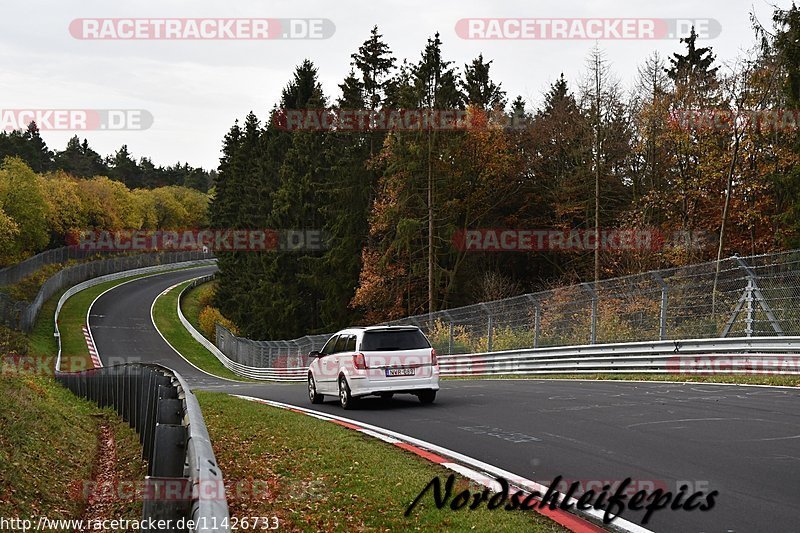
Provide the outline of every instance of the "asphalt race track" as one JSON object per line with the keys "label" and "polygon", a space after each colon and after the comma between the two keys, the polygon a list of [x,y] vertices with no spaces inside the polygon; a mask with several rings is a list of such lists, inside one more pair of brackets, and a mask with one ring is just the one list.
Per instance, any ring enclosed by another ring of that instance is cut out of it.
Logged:
{"label": "asphalt race track", "polygon": [[[344,412],[332,398],[317,410],[362,421],[431,442],[547,485],[558,475],[569,481],[616,481],[631,477],[638,488],[677,491],[677,481],[692,483],[692,491],[719,491],[714,508],[707,512],[664,509],[653,514],[646,527],[655,531],[709,532],[798,531],[800,519],[800,391],[778,388],[692,384],[527,380],[444,380],[435,404],[423,407],[413,396],[397,396],[394,400],[366,399],[359,410]],[[124,284],[100,296],[90,311],[90,327],[103,362],[126,360],[161,363],[181,373],[193,388],[236,393],[309,407],[304,384],[240,384],[206,375],[178,356],[157,333],[150,319],[151,302],[170,285],[213,271],[213,266],[150,276]],[[643,513],[626,512],[622,517],[640,524]]]}

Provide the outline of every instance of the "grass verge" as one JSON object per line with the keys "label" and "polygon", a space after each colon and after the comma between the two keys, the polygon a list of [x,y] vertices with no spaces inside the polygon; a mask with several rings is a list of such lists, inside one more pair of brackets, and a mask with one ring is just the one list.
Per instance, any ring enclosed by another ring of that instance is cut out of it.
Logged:
{"label": "grass verge", "polygon": [[[0,516],[27,519],[45,516],[54,519],[75,519],[83,516],[87,506],[86,488],[94,478],[100,425],[105,424],[115,436],[118,461],[113,466],[116,479],[142,480],[145,472],[137,434],[113,412],[77,397],[48,377],[32,375],[4,376],[0,378],[0,393],[6,399],[0,403],[0,489]],[[116,501],[106,510],[108,517],[135,519],[141,517],[141,503],[132,501]]]}
{"label": "grass verge", "polygon": [[[57,342],[53,335],[54,311],[63,291],[45,303],[31,333],[25,336],[27,360],[4,351],[0,376],[0,394],[4,399],[0,406],[0,516],[27,519],[44,515],[52,519],[74,519],[83,517],[87,511],[87,502],[84,482],[91,482],[98,471],[100,427],[105,426],[115,439],[116,460],[111,466],[113,479],[139,481],[146,475],[138,435],[111,410],[98,408],[95,404],[77,397],[57,383],[51,376],[57,351]],[[67,333],[68,350],[77,351],[79,347],[89,357],[81,330],[91,298],[82,292],[68,301],[70,308],[61,324],[62,334]],[[91,509],[93,517],[138,519],[141,515],[141,502],[120,499],[109,502],[103,509]]]}
{"label": "grass verge", "polygon": [[[230,487],[228,502],[232,517],[255,516],[277,516],[281,530],[322,531],[442,531],[565,531],[559,525],[533,512],[489,511],[483,506],[476,510],[451,511],[448,507],[438,510],[428,494],[408,518],[403,515],[407,507],[434,476],[439,476],[444,482],[451,472],[389,444],[325,421],[217,393],[199,391],[197,395],[203,411],[218,462]],[[465,478],[458,478],[458,490],[470,487]]]}
{"label": "grass verge", "polygon": [[192,337],[188,330],[182,325],[176,311],[180,292],[192,282],[187,281],[158,297],[152,309],[153,318],[157,328],[172,346],[188,360],[197,367],[210,374],[229,379],[240,381],[254,381],[237,375],[224,366],[216,357]]}
{"label": "grass verge", "polygon": [[732,375],[656,374],[561,374],[551,374],[545,375],[532,374],[528,375],[499,375],[475,377],[468,376],[448,377],[442,379],[452,380],[497,379],[522,379],[526,380],[541,379],[564,380],[605,380],[651,381],[656,382],[661,381],[734,384],[751,385],[789,386],[794,387],[800,386],[800,376],[776,375],[750,375],[746,374]]}

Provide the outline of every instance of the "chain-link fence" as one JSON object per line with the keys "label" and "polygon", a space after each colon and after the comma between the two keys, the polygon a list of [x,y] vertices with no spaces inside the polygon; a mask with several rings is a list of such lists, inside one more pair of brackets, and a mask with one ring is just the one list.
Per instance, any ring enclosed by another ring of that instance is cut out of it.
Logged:
{"label": "chain-link fence", "polygon": [[217,322],[216,327],[216,346],[230,359],[240,364],[252,367],[263,368],[292,368],[308,366],[307,354],[313,350],[320,350],[328,339],[330,334],[307,336],[297,339],[280,341],[256,341],[236,336]]}
{"label": "chain-link fence", "polygon": [[[440,354],[458,354],[541,347],[678,339],[791,335],[800,334],[800,249],[788,252],[748,257],[733,257],[723,260],[656,271],[570,286],[395,320],[387,325],[414,325],[422,328]],[[237,337],[218,325],[216,344],[228,357],[248,366],[272,367],[289,359],[306,364],[305,354],[322,346],[330,335],[315,335],[287,341],[254,341]]]}
{"label": "chain-link fence", "polygon": [[42,286],[32,302],[22,302],[14,301],[4,294],[0,294],[0,320],[7,326],[27,332],[31,331],[43,304],[53,296],[64,289],[92,278],[122,271],[158,265],[213,258],[213,254],[193,251],[140,254],[88,262],[64,268],[48,279]]}
{"label": "chain-link fence", "polygon": [[0,286],[5,286],[15,284],[34,273],[44,266],[49,264],[64,263],[70,260],[79,260],[98,255],[98,251],[87,250],[81,249],[77,246],[65,246],[63,247],[47,250],[31,257],[19,263],[0,269]]}

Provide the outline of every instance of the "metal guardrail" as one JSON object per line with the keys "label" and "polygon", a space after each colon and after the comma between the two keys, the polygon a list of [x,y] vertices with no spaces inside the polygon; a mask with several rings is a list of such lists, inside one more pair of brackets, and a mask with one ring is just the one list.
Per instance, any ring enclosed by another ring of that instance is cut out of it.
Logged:
{"label": "metal guardrail", "polygon": [[[216,531],[228,531],[228,510],[221,470],[216,462],[198,402],[180,375],[161,365],[134,363],[91,369],[76,373],[56,372],[56,379],[75,394],[95,402],[101,407],[111,407],[139,433],[144,458],[148,460],[148,474],[146,478],[142,514],[143,520],[170,520],[170,531],[212,531],[211,524],[217,524]],[[179,519],[194,521],[194,528],[178,529]]]}
{"label": "metal guardrail", "polygon": [[[782,336],[800,335],[800,308],[796,305],[800,291],[800,249],[772,254],[730,258],[603,280],[597,283],[584,283],[393,320],[384,325],[414,325],[422,328],[439,354],[444,355],[532,349],[548,347],[700,338]],[[315,335],[289,340],[256,341],[235,336],[224,328],[218,329],[215,343],[228,357],[248,366],[275,367],[275,362],[320,348],[330,335]]]}
{"label": "metal guardrail", "polygon": [[[515,350],[454,355],[439,355],[440,374],[447,377],[470,376],[616,373],[723,374],[767,374],[800,375],[800,337],[742,337],[740,338],[696,339],[676,341],[656,341],[586,345]],[[228,368],[237,374],[254,379],[288,381],[305,381],[307,366],[285,367],[253,367],[233,361],[192,326],[182,313],[179,300],[178,311],[181,321],[194,338],[210,351]],[[213,279],[213,274],[194,279],[183,291]]]}
{"label": "metal guardrail", "polygon": [[[657,312],[661,340],[543,347],[536,347],[542,316],[541,302],[532,294],[485,304],[497,307],[496,311],[518,312],[515,301],[523,299],[533,306],[533,345],[509,350],[479,351],[453,354],[453,321],[468,307],[438,312],[450,319],[449,346],[445,350],[432,339],[438,351],[442,376],[470,376],[603,373],[736,374],[767,374],[800,375],[800,337],[791,335],[798,327],[792,310],[794,299],[789,295],[796,280],[800,280],[800,250],[780,254],[730,259],[720,265],[732,264],[745,275],[743,285],[729,293],[730,315],[721,314],[724,326],[716,336],[681,340],[664,340],[668,305],[668,294],[679,278],[683,284],[707,278],[716,262],[690,266],[670,272],[672,288],[664,281],[665,271],[646,275],[658,281],[660,302]],[[254,341],[237,337],[217,323],[215,345],[195,331],[192,335],[235,373],[257,379],[302,380],[305,374],[307,351],[320,348],[330,336],[316,335],[290,341]],[[763,319],[769,326],[771,336],[754,336],[756,319]],[[632,276],[604,282],[621,286],[643,276]],[[425,327],[422,317],[412,317],[391,324],[410,323]],[[741,314],[745,315],[743,328],[735,330],[738,336],[728,337]],[[488,340],[491,346],[492,332],[492,317],[490,313]],[[194,285],[208,281],[212,275],[194,281]],[[768,286],[771,292],[765,293],[764,286]]]}
{"label": "metal guardrail", "polygon": [[441,376],[467,376],[612,373],[722,374],[757,374],[800,375],[800,337],[753,337],[640,342],[487,352],[472,354],[438,356]]}
{"label": "metal guardrail", "polygon": [[210,341],[191,324],[182,312],[181,303],[185,292],[190,289],[213,279],[214,275],[209,275],[195,279],[181,291],[178,299],[177,310],[178,316],[181,322],[195,340],[209,351],[227,368],[238,375],[252,379],[278,381],[305,381],[307,373],[307,366],[281,367],[255,367],[242,364],[227,357],[215,344]]}
{"label": "metal guardrail", "polygon": [[156,364],[130,363],[69,373],[60,371],[62,350],[57,317],[68,298],[86,288],[108,281],[195,265],[212,264],[215,260],[205,259],[180,263],[159,265],[116,273],[88,280],[70,288],[59,300],[55,314],[55,335],[58,340],[58,356],[56,362],[56,379],[77,395],[95,401],[100,407],[112,407],[139,433],[144,458],[148,460],[148,475],[145,481],[143,519],[170,519],[176,528],[180,519],[192,519],[193,527],[180,531],[229,531],[229,515],[222,473],[217,463],[198,401],[183,378],[171,369]]}

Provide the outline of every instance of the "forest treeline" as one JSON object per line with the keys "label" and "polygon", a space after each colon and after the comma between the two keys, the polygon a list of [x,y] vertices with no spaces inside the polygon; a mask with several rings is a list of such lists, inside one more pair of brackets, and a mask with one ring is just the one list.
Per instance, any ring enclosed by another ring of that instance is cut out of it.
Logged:
{"label": "forest treeline", "polygon": [[36,173],[22,158],[8,156],[0,166],[0,267],[18,262],[46,249],[73,243],[77,232],[90,229],[114,230],[127,229],[141,229],[148,230],[205,227],[207,223],[209,196],[198,190],[181,186],[167,186],[150,189],[142,188],[129,189],[125,184],[107,177],[77,178],[61,170],[41,173]]}
{"label": "forest treeline", "polygon": [[[234,124],[225,137],[210,219],[216,227],[323,229],[331,236],[325,253],[264,254],[223,253],[215,305],[250,338],[289,338],[360,322],[373,322],[513,295],[563,283],[594,280],[594,252],[476,253],[453,246],[453,235],[469,228],[543,228],[592,230],[597,222],[601,228],[657,228],[664,235],[703,236],[674,241],[656,250],[600,251],[599,276],[608,277],[738,254],[763,253],[798,245],[800,217],[800,136],[789,112],[776,121],[752,120],[752,111],[797,110],[800,98],[799,10],[775,10],[771,28],[755,23],[751,49],[724,65],[694,33],[676,42],[674,54],[644,56],[633,86],[623,88],[599,47],[589,53],[585,75],[574,81],[557,74],[539,106],[530,110],[520,96],[512,100],[492,73],[492,61],[480,56],[461,67],[450,60],[438,34],[429,39],[417,59],[398,61],[376,26],[351,58],[351,69],[335,99],[322,91],[316,65],[307,59],[298,66],[263,124],[253,112]],[[382,109],[467,110],[473,127],[454,131],[296,129],[290,132],[280,120],[291,109],[375,110]],[[524,128],[479,126],[498,112],[524,119]]]}
{"label": "forest treeline", "polygon": [[69,139],[63,151],[51,150],[42,137],[39,129],[35,122],[31,122],[25,130],[0,131],[0,163],[8,156],[20,157],[32,170],[40,173],[62,171],[74,177],[83,178],[92,178],[96,176],[104,176],[123,183],[129,188],[154,188],[174,185],[187,187],[206,192],[212,187],[216,172],[193,167],[187,163],[178,163],[164,167],[155,165],[149,157],[141,157],[138,163],[124,143],[112,156],[104,157],[91,148],[87,140],[81,141],[77,135]]}

